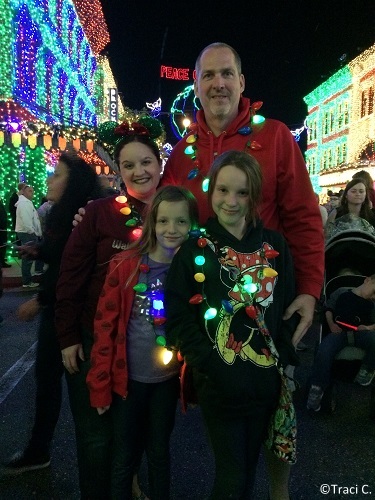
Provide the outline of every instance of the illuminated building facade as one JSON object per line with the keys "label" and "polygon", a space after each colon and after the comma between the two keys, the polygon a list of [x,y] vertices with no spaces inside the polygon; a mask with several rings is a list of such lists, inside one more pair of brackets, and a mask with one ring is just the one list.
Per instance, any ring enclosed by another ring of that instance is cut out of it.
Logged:
{"label": "illuminated building facade", "polygon": [[0,194],[6,207],[11,194],[21,180],[34,186],[36,206],[46,190],[46,178],[54,169],[61,151],[74,148],[86,161],[96,166],[97,173],[109,173],[108,158],[104,161],[98,154],[99,150],[96,145],[96,128],[98,124],[109,119],[109,102],[107,85],[116,86],[106,57],[100,55],[110,40],[101,5],[99,0],[2,0],[0,12]]}
{"label": "illuminated building facade", "polygon": [[308,116],[306,122],[308,129],[308,138],[306,156],[306,161],[315,192],[325,192],[330,189],[337,191],[345,186],[357,170],[367,170],[373,179],[375,178],[375,119],[374,102],[375,80],[375,44],[338,71],[304,98],[308,108]]}

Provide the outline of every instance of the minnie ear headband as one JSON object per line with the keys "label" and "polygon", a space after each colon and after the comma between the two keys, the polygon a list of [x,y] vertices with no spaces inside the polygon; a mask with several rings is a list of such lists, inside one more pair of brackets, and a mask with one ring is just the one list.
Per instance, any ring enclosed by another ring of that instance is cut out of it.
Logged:
{"label": "minnie ear headband", "polygon": [[124,137],[131,136],[143,136],[148,137],[153,140],[160,138],[161,140],[164,133],[164,128],[160,121],[150,116],[146,115],[140,117],[137,122],[130,123],[126,122],[119,124],[113,121],[105,122],[99,125],[98,130],[98,137],[101,142],[108,147],[113,148],[119,140],[120,140]]}
{"label": "minnie ear headband", "polygon": [[114,129],[114,133],[115,135],[123,137],[123,136],[138,135],[150,136],[150,133],[148,129],[144,126],[139,123],[135,122],[134,122],[130,124],[127,122],[123,122],[122,124],[118,126]]}

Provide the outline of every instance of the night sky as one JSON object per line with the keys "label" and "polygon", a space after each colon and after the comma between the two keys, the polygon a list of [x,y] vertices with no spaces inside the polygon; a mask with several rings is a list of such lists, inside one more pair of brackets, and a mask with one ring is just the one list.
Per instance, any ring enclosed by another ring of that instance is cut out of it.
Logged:
{"label": "night sky", "polygon": [[254,101],[264,101],[261,113],[266,117],[278,118],[293,129],[301,126],[308,111],[302,98],[341,67],[340,57],[346,54],[347,62],[375,43],[375,0],[298,0],[270,1],[266,0],[216,1],[149,1],[101,0],[112,41],[106,49],[124,104],[132,109],[142,109],[146,102],[153,102],[161,95],[163,111],[168,111],[175,96],[192,82],[176,81],[158,78],[160,65],[193,69],[197,55],[207,44],[217,41],[229,43],[239,52],[246,81],[244,95]]}

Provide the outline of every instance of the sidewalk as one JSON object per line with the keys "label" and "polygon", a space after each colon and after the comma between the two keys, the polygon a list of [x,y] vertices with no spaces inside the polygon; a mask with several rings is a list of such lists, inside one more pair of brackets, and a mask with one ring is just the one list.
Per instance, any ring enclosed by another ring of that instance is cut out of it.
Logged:
{"label": "sidewalk", "polygon": [[[12,266],[9,268],[2,268],[3,280],[3,288],[11,288],[22,287],[21,261],[21,260],[15,257],[9,257],[7,261]],[[33,276],[33,281],[39,284],[41,276]],[[32,270],[33,273],[34,266]]]}

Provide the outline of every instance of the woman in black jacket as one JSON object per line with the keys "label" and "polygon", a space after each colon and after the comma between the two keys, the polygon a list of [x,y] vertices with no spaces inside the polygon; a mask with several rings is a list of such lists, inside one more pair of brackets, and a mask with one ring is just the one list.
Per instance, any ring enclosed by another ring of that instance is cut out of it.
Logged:
{"label": "woman in black jacket", "polygon": [[5,473],[12,474],[48,467],[50,463],[50,445],[60,412],[62,396],[62,382],[63,368],[60,349],[57,339],[54,321],[55,292],[63,250],[72,230],[72,220],[79,207],[84,206],[88,200],[100,197],[103,195],[95,170],[75,154],[62,153],[54,173],[47,181],[48,187],[47,198],[54,202],[46,221],[46,228],[43,240],[37,246],[20,246],[20,256],[42,260],[49,265],[43,276],[41,289],[36,296],[20,306],[18,316],[28,322],[41,312],[39,328],[35,368],[36,388],[35,416],[31,437],[25,451],[15,454],[6,467]]}

